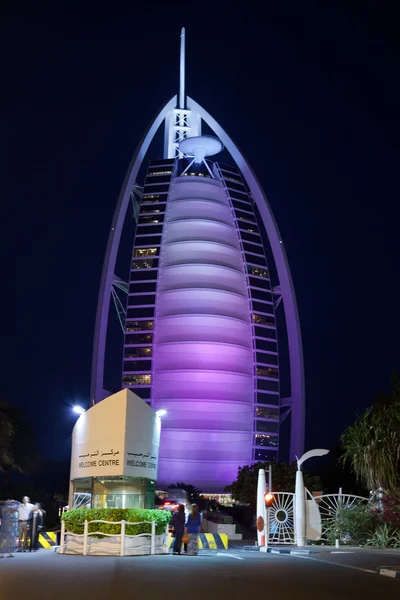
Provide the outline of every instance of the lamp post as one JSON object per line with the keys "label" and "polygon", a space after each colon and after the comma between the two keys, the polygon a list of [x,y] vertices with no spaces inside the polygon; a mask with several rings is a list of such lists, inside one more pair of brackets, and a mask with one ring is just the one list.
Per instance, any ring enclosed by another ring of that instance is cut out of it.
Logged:
{"label": "lamp post", "polygon": [[304,483],[303,474],[301,467],[304,462],[310,458],[326,455],[330,451],[325,449],[316,449],[306,452],[299,460],[296,456],[298,469],[296,473],[295,494],[295,530],[296,546],[306,546],[306,501]]}
{"label": "lamp post", "polygon": [[274,500],[274,496],[270,491],[266,492],[264,496],[265,516],[265,548],[267,552],[269,542],[270,524],[270,509]]}

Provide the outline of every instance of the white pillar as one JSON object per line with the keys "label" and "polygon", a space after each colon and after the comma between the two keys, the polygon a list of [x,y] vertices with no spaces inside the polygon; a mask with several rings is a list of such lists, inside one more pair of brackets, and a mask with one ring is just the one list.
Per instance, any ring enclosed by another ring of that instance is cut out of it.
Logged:
{"label": "white pillar", "polygon": [[122,557],[124,556],[125,544],[125,543],[126,521],[124,520],[121,521],[121,525],[120,546],[120,556]]}
{"label": "white pillar", "polygon": [[[265,503],[264,496],[266,492],[266,475],[264,469],[260,469],[258,472],[257,498],[256,519],[256,523],[260,516],[265,521]],[[257,540],[259,546],[264,546],[265,542],[265,537],[264,530],[260,532],[257,528]]]}
{"label": "white pillar", "polygon": [[297,546],[306,546],[306,503],[303,475],[302,471],[300,469],[296,472],[295,495],[295,537]]}

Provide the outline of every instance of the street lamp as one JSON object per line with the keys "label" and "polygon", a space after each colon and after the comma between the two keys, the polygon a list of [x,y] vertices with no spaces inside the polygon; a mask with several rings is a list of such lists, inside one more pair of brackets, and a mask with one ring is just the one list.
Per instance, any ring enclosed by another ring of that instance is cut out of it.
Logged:
{"label": "street lamp", "polygon": [[300,459],[296,457],[298,469],[296,473],[295,494],[295,530],[296,546],[306,546],[306,501],[304,484],[303,473],[301,469],[303,463],[310,458],[327,455],[330,451],[326,449],[315,449],[309,451],[302,455]]}
{"label": "street lamp", "polygon": [[73,406],[73,410],[76,414],[81,415],[85,413],[87,411],[84,408],[78,405],[74,405],[76,406]]}

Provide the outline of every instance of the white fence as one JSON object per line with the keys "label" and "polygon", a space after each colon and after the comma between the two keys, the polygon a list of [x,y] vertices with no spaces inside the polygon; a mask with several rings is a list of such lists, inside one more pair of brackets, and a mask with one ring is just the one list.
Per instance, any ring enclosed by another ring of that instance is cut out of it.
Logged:
{"label": "white fence", "polygon": [[[67,553],[88,555],[91,554],[126,556],[124,555],[154,554],[168,553],[168,525],[163,535],[156,535],[156,521],[130,522],[124,520],[116,522],[114,521],[96,520],[90,521],[84,520],[84,534],[79,534],[73,533],[66,530],[65,521],[62,521],[61,525],[60,546],[59,553],[63,554]],[[99,531],[89,532],[89,523],[104,523],[114,525],[120,525],[120,534],[110,534]],[[151,532],[134,535],[126,535],[126,525],[141,525],[143,524],[150,524],[151,528]],[[102,536],[102,538],[97,538],[93,536]]]}

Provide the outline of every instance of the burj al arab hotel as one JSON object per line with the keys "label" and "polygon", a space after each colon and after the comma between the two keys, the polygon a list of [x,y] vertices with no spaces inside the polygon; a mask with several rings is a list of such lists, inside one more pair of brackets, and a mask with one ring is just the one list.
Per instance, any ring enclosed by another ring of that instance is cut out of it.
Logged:
{"label": "burj al arab hotel", "polygon": [[[181,29],[179,94],[168,101],[148,128],[134,155],[123,184],[111,226],[101,280],[95,328],[90,401],[94,404],[103,399],[105,353],[111,299],[116,302],[123,330],[122,387],[131,389],[155,410],[164,409],[158,471],[158,485],[165,486],[178,482],[192,483],[204,492],[219,493],[236,479],[238,468],[259,461],[278,460],[281,420],[290,421],[290,459],[302,455],[304,443],[305,391],[301,332],[294,288],[283,243],[268,201],[248,162],[221,125],[201,106],[185,93],[185,31]],[[115,274],[115,265],[125,218],[133,200],[136,222],[129,276],[125,282]],[[286,326],[278,336],[286,335],[290,367],[290,394],[283,398],[280,392],[280,360],[275,312],[282,309]],[[162,156],[151,156],[150,145],[160,127],[164,132],[164,151]],[[271,282],[266,250],[275,275]],[[125,291],[126,307],[115,290]],[[218,156],[224,149],[225,159],[221,163]]]}

